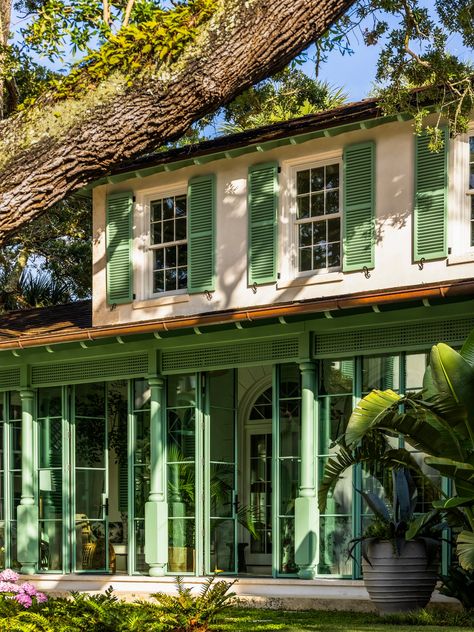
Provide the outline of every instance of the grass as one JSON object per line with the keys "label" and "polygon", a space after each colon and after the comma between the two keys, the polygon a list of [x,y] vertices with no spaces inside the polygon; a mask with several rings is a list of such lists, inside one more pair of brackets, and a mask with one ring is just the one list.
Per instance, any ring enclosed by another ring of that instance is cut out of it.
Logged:
{"label": "grass", "polygon": [[219,619],[212,629],[221,632],[271,632],[275,631],[286,632],[396,632],[466,632],[467,628],[474,628],[474,613],[470,615],[462,612],[423,611],[415,615],[394,616],[382,618],[375,614],[334,611],[277,611],[261,609],[239,609],[228,610]]}

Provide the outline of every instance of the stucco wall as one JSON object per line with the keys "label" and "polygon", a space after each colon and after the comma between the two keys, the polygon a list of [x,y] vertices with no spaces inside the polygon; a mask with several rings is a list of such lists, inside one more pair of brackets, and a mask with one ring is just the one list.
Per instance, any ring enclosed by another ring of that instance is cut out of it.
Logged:
{"label": "stucco wall", "polygon": [[[257,152],[236,158],[216,161],[208,164],[97,187],[94,192],[93,301],[94,325],[114,324],[195,314],[224,309],[242,308],[352,293],[474,277],[474,252],[469,250],[469,226],[466,201],[467,171],[466,137],[449,142],[448,244],[452,253],[445,259],[426,263],[421,271],[412,258],[412,219],[414,188],[414,136],[410,122],[394,122],[367,130],[363,129],[338,136],[318,139],[297,145],[290,145],[262,153]],[[376,144],[376,230],[375,267],[367,279],[362,272],[298,275],[295,270],[297,255],[295,226],[292,221],[292,170],[296,165],[318,160],[341,157],[344,145],[373,139]],[[185,190],[189,178],[214,172],[217,176],[216,259],[216,287],[210,301],[204,294],[193,295],[181,294],[150,298],[146,273],[146,253],[144,234],[147,228],[144,214],[147,196],[172,190]],[[247,283],[247,175],[249,165],[276,159],[281,166],[279,212],[279,279],[277,283],[258,287],[256,293]],[[133,304],[119,305],[112,309],[106,304],[105,239],[105,200],[108,193],[133,190],[136,197],[133,247],[135,300]]]}

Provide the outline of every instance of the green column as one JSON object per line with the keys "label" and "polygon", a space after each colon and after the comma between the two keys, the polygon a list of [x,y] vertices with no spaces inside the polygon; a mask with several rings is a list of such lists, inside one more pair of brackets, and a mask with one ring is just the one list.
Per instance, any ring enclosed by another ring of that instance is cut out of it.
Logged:
{"label": "green column", "polygon": [[35,500],[34,477],[34,459],[33,426],[34,392],[30,390],[22,390],[20,393],[22,405],[22,492],[20,504],[17,510],[17,517],[18,559],[21,565],[21,573],[26,574],[34,574],[36,570],[38,555],[38,507]]}
{"label": "green column", "polygon": [[301,426],[301,481],[299,495],[295,502],[295,560],[299,568],[298,577],[305,579],[315,578],[318,560],[318,527],[319,523],[316,482],[316,434],[315,411],[315,365],[311,362],[303,362],[300,366],[302,381]]}
{"label": "green column", "polygon": [[164,380],[157,377],[152,377],[148,379],[151,392],[150,415],[150,492],[148,501],[145,505],[145,559],[150,567],[149,576],[159,577],[166,574],[168,559],[168,506],[166,500],[166,423],[163,404]]}

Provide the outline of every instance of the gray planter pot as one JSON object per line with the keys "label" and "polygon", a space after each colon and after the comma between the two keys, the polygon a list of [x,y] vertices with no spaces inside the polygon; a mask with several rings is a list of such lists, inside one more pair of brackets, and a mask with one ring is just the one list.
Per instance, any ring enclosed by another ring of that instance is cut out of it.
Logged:
{"label": "gray planter pot", "polygon": [[372,601],[376,606],[380,614],[387,614],[414,611],[425,607],[429,602],[436,584],[438,563],[436,559],[428,568],[424,542],[414,541],[407,542],[399,558],[394,552],[392,543],[388,541],[372,542],[368,548],[368,556],[372,565],[363,560],[363,573],[365,586]]}

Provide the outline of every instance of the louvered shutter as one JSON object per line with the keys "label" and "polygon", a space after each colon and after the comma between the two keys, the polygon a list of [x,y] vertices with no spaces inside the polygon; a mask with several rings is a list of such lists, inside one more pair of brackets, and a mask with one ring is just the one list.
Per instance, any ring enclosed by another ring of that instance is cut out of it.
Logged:
{"label": "louvered shutter", "polygon": [[214,290],[215,272],[215,175],[210,175],[194,178],[189,181],[188,190],[189,235],[188,240],[188,292],[194,293]]}
{"label": "louvered shutter", "polygon": [[132,222],[133,194],[129,192],[110,194],[107,199],[106,222],[106,236],[107,266],[106,270],[107,282],[107,304],[114,304],[127,303],[133,301],[132,239]]}
{"label": "louvered shutter", "polygon": [[447,129],[442,129],[443,135],[444,147],[439,153],[431,152],[428,148],[429,136],[425,133],[415,138],[415,194],[414,217],[414,260],[418,261],[423,258],[428,260],[446,257],[447,253],[447,245],[446,241],[447,227],[447,158],[448,136]]}
{"label": "louvered shutter", "polygon": [[251,166],[248,175],[248,211],[249,215],[248,274],[249,285],[271,283],[276,281],[277,263],[277,221],[278,199],[278,164],[274,162]]}
{"label": "louvered shutter", "polygon": [[343,243],[343,271],[347,272],[361,270],[365,267],[374,268],[374,257],[375,235],[374,225],[375,209],[375,146],[372,141],[349,146],[344,149],[343,171],[344,175],[344,194],[343,217],[344,234]]}

